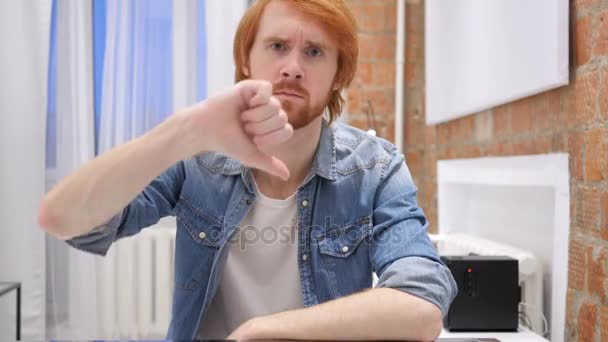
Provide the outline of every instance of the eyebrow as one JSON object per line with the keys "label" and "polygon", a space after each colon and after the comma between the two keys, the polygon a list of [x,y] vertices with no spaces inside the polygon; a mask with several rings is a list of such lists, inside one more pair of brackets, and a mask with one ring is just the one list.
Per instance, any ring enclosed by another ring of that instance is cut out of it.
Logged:
{"label": "eyebrow", "polygon": [[[327,44],[317,41],[309,40],[305,40],[305,44],[315,46],[327,51],[332,49]],[[284,38],[277,36],[272,36],[268,37],[263,40],[264,44],[267,44],[273,42],[278,42],[285,43],[289,41],[289,39]]]}

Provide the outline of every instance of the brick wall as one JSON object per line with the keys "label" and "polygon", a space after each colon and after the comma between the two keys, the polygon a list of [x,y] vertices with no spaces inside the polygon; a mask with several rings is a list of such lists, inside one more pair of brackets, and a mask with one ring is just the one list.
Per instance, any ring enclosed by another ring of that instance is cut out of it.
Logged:
{"label": "brick wall", "polygon": [[396,2],[384,0],[348,0],[358,21],[359,29],[360,49],[358,71],[355,79],[348,90],[348,118],[351,125],[367,130],[368,124],[366,113],[368,109],[368,103],[372,104],[377,124],[376,129],[379,135],[393,141],[394,137],[394,114],[395,106],[394,102],[395,82]]}
{"label": "brick wall", "polygon": [[[608,0],[571,0],[571,80],[570,85],[442,124],[431,126],[425,125],[424,92],[424,0],[407,0],[405,93],[404,126],[404,154],[419,190],[418,200],[431,222],[431,231],[436,231],[437,211],[436,161],[442,159],[521,155],[557,152],[567,152],[570,156],[571,229],[566,324],[566,341],[608,341],[608,272]],[[357,79],[348,92],[350,124],[367,129],[367,122],[364,114],[366,100],[371,100],[376,110],[380,136],[393,140],[394,84],[394,74],[395,16],[395,0],[350,0],[359,21],[361,42],[361,61]]]}

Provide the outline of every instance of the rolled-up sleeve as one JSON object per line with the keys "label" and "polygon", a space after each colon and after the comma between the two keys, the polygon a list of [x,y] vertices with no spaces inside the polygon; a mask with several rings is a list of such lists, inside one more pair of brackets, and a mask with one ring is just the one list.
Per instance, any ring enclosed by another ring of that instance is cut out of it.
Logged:
{"label": "rolled-up sleeve", "polygon": [[444,317],[447,313],[450,305],[457,293],[457,286],[453,277],[449,269],[441,263],[421,257],[406,257],[395,261],[385,269],[379,278],[377,287],[385,287],[394,288],[426,300],[436,305],[441,311]]}
{"label": "rolled-up sleeve", "polygon": [[103,224],[82,235],[65,241],[71,246],[84,251],[105,256],[112,243],[118,239],[136,234],[142,229],[158,222],[162,217],[174,215],[174,210],[179,198],[185,177],[184,161],[179,161],[154,180],[120,212],[116,214]]}
{"label": "rolled-up sleeve", "polygon": [[118,230],[124,217],[124,210],[114,216],[105,223],[95,228],[88,233],[65,241],[71,246],[77,249],[99,255],[104,256],[106,255],[111,245],[116,239],[118,234]]}
{"label": "rolled-up sleeve", "polygon": [[417,190],[402,155],[394,151],[391,159],[384,171],[382,184],[377,191],[374,203],[373,224],[370,236],[371,240],[370,259],[373,267],[379,278],[377,286],[395,288],[426,300],[436,305],[445,317],[451,303],[456,296],[458,289],[450,270],[441,261],[428,235],[428,222],[422,210],[417,204],[416,195]]}

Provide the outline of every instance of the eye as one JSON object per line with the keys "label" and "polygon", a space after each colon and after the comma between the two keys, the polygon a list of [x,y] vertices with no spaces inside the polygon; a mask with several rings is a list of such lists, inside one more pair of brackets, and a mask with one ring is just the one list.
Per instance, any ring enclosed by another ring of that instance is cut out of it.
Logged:
{"label": "eye", "polygon": [[271,48],[274,50],[285,50],[286,48],[285,44],[284,44],[280,42],[276,42],[271,44]]}
{"label": "eye", "polygon": [[322,53],[321,49],[314,47],[312,48],[310,48],[307,52],[308,55],[314,57],[318,57],[322,55]]}

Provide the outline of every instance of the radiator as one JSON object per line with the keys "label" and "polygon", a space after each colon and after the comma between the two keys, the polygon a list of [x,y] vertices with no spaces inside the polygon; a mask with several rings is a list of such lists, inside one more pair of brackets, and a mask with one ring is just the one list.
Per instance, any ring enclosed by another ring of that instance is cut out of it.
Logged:
{"label": "radiator", "polygon": [[111,248],[105,258],[100,259],[100,283],[98,288],[100,327],[101,337],[105,339],[138,339],[158,340],[165,338],[171,317],[175,240],[175,224],[173,220],[172,227],[165,224],[145,229],[135,236],[119,240]]}
{"label": "radiator", "polygon": [[[436,247],[440,255],[455,255],[453,256],[473,254],[492,256],[507,256],[518,260],[519,272],[519,284],[521,288],[521,301],[527,304],[522,309],[530,320],[534,332],[543,335],[545,329],[549,329],[549,327],[544,327],[542,311],[543,309],[543,279],[542,264],[539,258],[530,252],[510,245],[494,241],[471,235],[459,233],[452,233],[450,234],[429,235]],[[530,308],[536,308],[531,311]]]}

